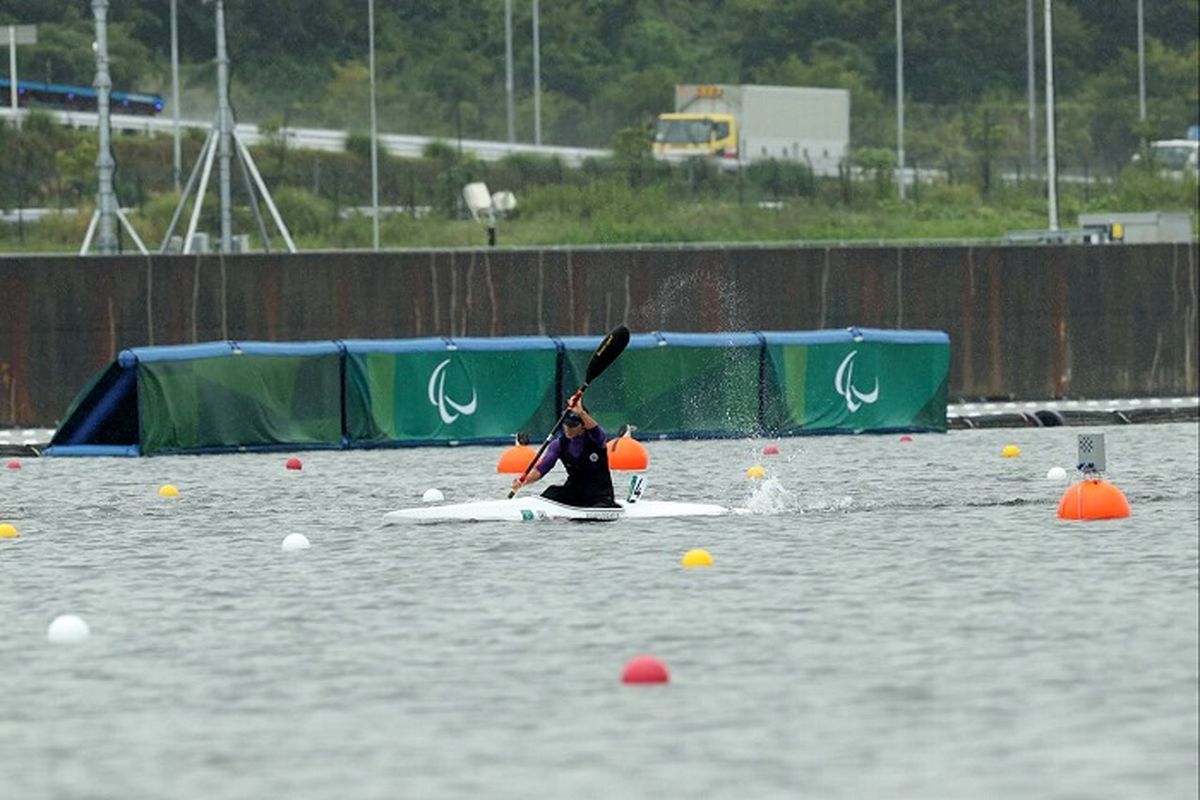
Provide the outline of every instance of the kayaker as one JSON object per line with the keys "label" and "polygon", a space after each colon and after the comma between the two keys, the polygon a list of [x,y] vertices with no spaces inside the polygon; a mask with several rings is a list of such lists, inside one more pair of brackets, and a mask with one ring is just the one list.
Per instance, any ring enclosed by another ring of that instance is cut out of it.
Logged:
{"label": "kayaker", "polygon": [[[561,461],[568,474],[565,484],[551,486],[542,492],[542,496],[559,503],[579,507],[615,507],[613,486],[608,464],[605,432],[582,404],[578,393],[569,400],[561,431],[547,447],[541,459],[525,478],[525,485],[536,482],[551,470],[557,461]],[[517,491],[523,484],[520,477],[513,479],[512,490]]]}

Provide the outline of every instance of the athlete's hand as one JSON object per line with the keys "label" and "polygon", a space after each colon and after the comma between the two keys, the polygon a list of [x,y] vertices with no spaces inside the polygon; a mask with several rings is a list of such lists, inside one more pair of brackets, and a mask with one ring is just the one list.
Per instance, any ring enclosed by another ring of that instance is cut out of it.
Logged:
{"label": "athlete's hand", "polygon": [[524,482],[520,476],[513,479],[511,486],[512,491],[518,491],[524,484]]}
{"label": "athlete's hand", "polygon": [[567,409],[570,411],[576,411],[582,397],[582,391],[576,391],[569,399],[567,403]]}

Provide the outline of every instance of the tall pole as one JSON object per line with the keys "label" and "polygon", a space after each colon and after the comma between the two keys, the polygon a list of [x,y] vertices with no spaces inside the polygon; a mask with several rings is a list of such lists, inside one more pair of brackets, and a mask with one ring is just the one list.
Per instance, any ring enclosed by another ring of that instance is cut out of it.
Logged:
{"label": "tall pole", "polygon": [[506,54],[505,73],[506,100],[507,110],[507,140],[510,144],[515,142],[515,119],[514,96],[513,63],[512,5],[512,0],[505,0],[505,50]]}
{"label": "tall pole", "polygon": [[12,113],[15,124],[20,127],[20,118],[17,114],[18,110],[18,78],[17,74],[16,39],[16,25],[9,25],[8,29],[10,64],[9,74],[10,76],[10,100]]}
{"label": "tall pole", "polygon": [[173,177],[174,189],[178,193],[181,187],[181,175],[182,167],[179,88],[178,35],[177,12],[177,0],[171,0],[170,11],[171,57],[172,81],[173,151]]}
{"label": "tall pole", "polygon": [[371,142],[371,164],[373,220],[373,249],[378,251],[380,247],[379,173],[378,166],[378,137],[376,91],[375,48],[374,0],[368,0],[369,57],[370,107]]}
{"label": "tall pole", "polygon": [[904,200],[906,195],[905,182],[904,123],[904,96],[902,0],[896,0],[895,9],[896,33],[896,57],[897,83],[896,87],[897,105],[897,179],[900,199]]}
{"label": "tall pole", "polygon": [[1028,128],[1028,162],[1031,173],[1036,169],[1037,161],[1036,103],[1035,72],[1035,32],[1033,0],[1026,0],[1027,71],[1027,106]]}
{"label": "tall pole", "polygon": [[533,89],[534,111],[534,139],[535,145],[540,147],[542,143],[541,114],[540,48],[539,0],[532,0],[532,35],[533,57]]}
{"label": "tall pole", "polygon": [[1144,17],[1143,0],[1137,0],[1137,37],[1139,101],[1139,120],[1143,122],[1146,120],[1145,62],[1144,41]]}
{"label": "tall pole", "polygon": [[1044,0],[1045,69],[1046,134],[1047,150],[1047,177],[1049,229],[1054,232],[1059,229],[1056,186],[1055,139],[1054,109],[1055,101],[1053,77],[1052,20],[1052,0]]}
{"label": "tall pole", "polygon": [[228,94],[228,61],[226,45],[223,0],[216,0],[216,44],[217,56],[218,132],[219,192],[221,239],[221,252],[229,254],[232,250],[231,168],[232,146],[232,132],[231,113]]}
{"label": "tall pole", "polygon": [[92,5],[95,18],[97,71],[94,85],[97,91],[98,131],[99,135],[98,152],[96,163],[98,178],[97,202],[98,228],[97,251],[101,254],[113,254],[117,252],[116,226],[116,206],[113,179],[115,164],[111,152],[109,106],[111,83],[108,65],[107,40],[107,14],[108,0],[93,0]]}

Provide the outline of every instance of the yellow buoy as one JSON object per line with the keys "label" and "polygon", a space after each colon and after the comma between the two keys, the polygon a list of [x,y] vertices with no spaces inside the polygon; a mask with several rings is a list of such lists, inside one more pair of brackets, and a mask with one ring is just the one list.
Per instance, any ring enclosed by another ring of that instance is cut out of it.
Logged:
{"label": "yellow buoy", "polygon": [[1021,452],[1019,447],[1010,443],[1004,447],[1001,454],[1005,458],[1011,458],[1020,456]]}
{"label": "yellow buoy", "polygon": [[165,484],[158,489],[159,496],[164,497],[175,497],[179,495],[179,491],[177,487],[171,484]]}
{"label": "yellow buoy", "polygon": [[692,549],[685,554],[681,561],[682,566],[686,568],[701,567],[709,567],[713,565],[713,560],[711,554],[707,551],[703,549]]}
{"label": "yellow buoy", "polygon": [[747,477],[752,480],[757,479],[763,479],[765,476],[765,469],[759,465],[754,465],[747,469],[746,474]]}
{"label": "yellow buoy", "polygon": [[11,524],[7,523],[0,523],[0,539],[5,538],[17,538],[19,535],[17,528]]}

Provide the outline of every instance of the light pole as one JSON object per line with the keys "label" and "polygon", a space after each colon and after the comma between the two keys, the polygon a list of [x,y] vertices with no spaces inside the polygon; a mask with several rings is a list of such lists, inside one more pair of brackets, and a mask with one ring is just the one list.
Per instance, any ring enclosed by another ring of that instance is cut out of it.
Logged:
{"label": "light pole", "polygon": [[1045,70],[1046,133],[1047,149],[1047,177],[1049,230],[1055,231],[1059,230],[1056,186],[1055,139],[1054,108],[1055,102],[1053,77],[1052,20],[1052,0],[1044,0]]}
{"label": "light pole", "polygon": [[506,102],[507,110],[507,140],[510,145],[515,142],[515,120],[514,97],[513,62],[512,6],[512,0],[505,0],[505,50],[506,54],[505,73]]}
{"label": "light pole", "polygon": [[542,143],[541,114],[541,106],[540,55],[539,4],[538,0],[532,0],[532,29],[533,61],[534,129],[534,139],[535,145],[540,147]]}
{"label": "light pole", "polygon": [[373,249],[379,251],[380,245],[378,146],[377,108],[376,99],[375,44],[374,9],[374,0],[368,0],[369,57],[370,106],[371,148],[370,153],[371,161],[373,221]]}
{"label": "light pole", "polygon": [[181,171],[182,167],[181,146],[178,48],[177,0],[171,0],[170,11],[171,57],[172,81],[173,141],[173,177],[174,189],[178,193],[181,187]]}
{"label": "light pole", "polygon": [[1037,159],[1036,108],[1035,73],[1035,32],[1033,0],[1026,0],[1027,69],[1027,100],[1029,168],[1031,173],[1036,169]]}
{"label": "light pole", "polygon": [[93,0],[92,5],[95,17],[97,69],[95,83],[97,94],[98,127],[99,137],[97,161],[98,186],[97,197],[98,230],[97,251],[102,254],[115,254],[117,249],[115,209],[116,205],[113,184],[115,165],[111,152],[109,121],[109,105],[111,81],[108,65],[106,22],[108,0]]}
{"label": "light pole", "polygon": [[906,196],[905,181],[904,124],[904,96],[902,0],[896,0],[895,11],[896,30],[897,108],[897,180],[900,200],[904,200]]}
{"label": "light pole", "polygon": [[18,100],[19,91],[18,82],[16,49],[18,45],[37,44],[37,27],[32,25],[10,25],[4,26],[7,30],[0,46],[7,45],[9,50],[10,100],[14,123],[19,130],[22,120],[18,114],[19,105]]}
{"label": "light pole", "polygon": [[1143,0],[1137,0],[1137,31],[1138,41],[1137,45],[1138,61],[1139,107],[1139,120],[1144,122],[1146,118],[1145,65],[1144,38],[1144,17]]}
{"label": "light pole", "polygon": [[228,61],[223,4],[223,0],[215,0],[216,28],[216,50],[218,105],[218,120],[217,143],[221,244],[221,252],[228,254],[232,251],[231,165],[232,151],[232,124],[228,93]]}

